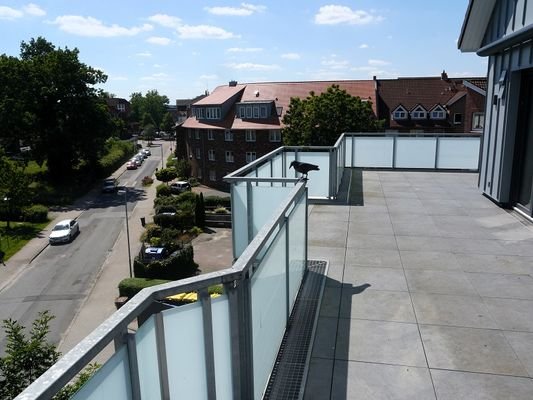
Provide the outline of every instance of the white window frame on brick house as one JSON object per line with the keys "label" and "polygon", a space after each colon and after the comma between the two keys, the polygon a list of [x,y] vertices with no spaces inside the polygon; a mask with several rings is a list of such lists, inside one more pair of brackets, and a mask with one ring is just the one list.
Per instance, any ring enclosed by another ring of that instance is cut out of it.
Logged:
{"label": "white window frame on brick house", "polygon": [[225,161],[229,163],[234,163],[234,155],[233,151],[229,150],[226,150],[225,153]]}
{"label": "white window frame on brick house", "polygon": [[225,132],[225,141],[232,141],[234,140],[234,136],[232,131],[230,129],[226,129]]}
{"label": "white window frame on brick house", "polygon": [[195,139],[199,140],[200,138],[200,129],[195,129]]}
{"label": "white window frame on brick house", "polygon": [[429,115],[431,120],[445,120],[447,117],[447,113],[445,109],[441,105],[437,105],[430,111]]}
{"label": "white window frame on brick house", "polygon": [[246,118],[246,107],[242,105],[240,106],[239,107],[239,118],[244,119]]}
{"label": "white window frame on brick house", "polygon": [[209,170],[209,180],[212,181],[216,181],[216,170],[211,170],[213,169]]}
{"label": "white window frame on brick house", "polygon": [[207,107],[206,110],[206,119],[220,119],[221,113],[220,107]]}
{"label": "white window frame on brick house", "polygon": [[212,129],[208,129],[207,132],[207,139],[211,141],[214,140],[215,140],[214,135],[214,130]]}
{"label": "white window frame on brick house", "polygon": [[411,119],[416,120],[423,120],[427,119],[427,111],[422,105],[418,104],[410,113]]}
{"label": "white window frame on brick house", "polygon": [[267,118],[267,107],[266,105],[262,105],[261,107],[260,105],[260,118]]}
{"label": "white window frame on brick house", "polygon": [[215,161],[216,159],[215,154],[215,150],[213,149],[209,149],[208,152],[208,160],[211,161]]}
{"label": "white window frame on brick house", "polygon": [[123,103],[117,103],[117,110],[121,112],[124,112],[126,109],[125,104]]}
{"label": "white window frame on brick house", "polygon": [[246,152],[246,163],[250,163],[256,160],[256,152]]}
{"label": "white window frame on brick house", "polygon": [[260,115],[260,110],[258,109],[260,109],[258,105],[254,106],[253,107],[253,117],[254,119],[258,119]]}
{"label": "white window frame on brick house", "polygon": [[402,105],[398,105],[392,112],[391,115],[391,119],[396,120],[404,120],[408,119],[408,111]]}
{"label": "white window frame on brick house", "polygon": [[463,114],[461,113],[454,113],[453,122],[456,125],[462,124],[463,122]]}
{"label": "white window frame on brick house", "polygon": [[197,159],[200,159],[201,157],[201,152],[200,148],[196,148],[195,151],[195,155]]}
{"label": "white window frame on brick house", "polygon": [[472,114],[472,130],[475,131],[483,131],[484,125],[484,116],[485,116],[484,112],[475,112],[473,113]]}
{"label": "white window frame on brick house", "polygon": [[256,131],[252,129],[247,129],[245,132],[245,138],[246,142],[255,142],[256,140]]}
{"label": "white window frame on brick house", "polygon": [[272,142],[281,142],[281,131],[279,130],[273,129],[275,130],[269,130],[269,141]]}
{"label": "white window frame on brick house", "polygon": [[252,106],[246,106],[246,118],[252,118]]}

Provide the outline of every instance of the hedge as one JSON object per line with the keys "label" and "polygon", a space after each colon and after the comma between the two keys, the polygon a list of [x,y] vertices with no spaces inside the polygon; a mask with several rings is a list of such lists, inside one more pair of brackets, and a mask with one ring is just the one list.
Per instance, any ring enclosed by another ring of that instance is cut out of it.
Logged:
{"label": "hedge", "polygon": [[127,141],[122,141],[115,139],[108,139],[105,146],[106,154],[100,158],[98,162],[100,167],[102,176],[106,176],[110,174],[114,171],[121,165],[129,158],[130,158],[134,151],[134,147],[131,142]]}
{"label": "hedge", "polygon": [[185,212],[181,210],[177,210],[176,215],[164,214],[158,214],[153,217],[154,223],[164,228],[184,229],[188,229],[194,226],[194,212]]}
{"label": "hedge", "polygon": [[204,205],[207,207],[215,207],[222,206],[228,208],[232,207],[231,206],[231,199],[230,197],[210,196],[206,196],[204,199]]}
{"label": "hedge", "polygon": [[36,204],[29,207],[23,209],[22,214],[24,221],[29,222],[44,222],[48,221],[48,208],[43,205]]}
{"label": "hedge", "polygon": [[149,263],[145,263],[137,257],[134,259],[134,271],[135,277],[146,278],[175,280],[182,279],[196,275],[198,271],[198,265],[194,261],[194,254],[192,246],[186,245],[180,250],[175,252],[172,256],[162,260],[153,261]]}
{"label": "hedge", "polygon": [[170,280],[161,279],[139,278],[126,278],[120,282],[118,287],[119,291],[119,295],[130,298],[130,299],[144,288],[166,283]]}
{"label": "hedge", "polygon": [[173,195],[169,186],[165,184],[159,184],[156,188],[156,196],[159,197],[165,197]]}

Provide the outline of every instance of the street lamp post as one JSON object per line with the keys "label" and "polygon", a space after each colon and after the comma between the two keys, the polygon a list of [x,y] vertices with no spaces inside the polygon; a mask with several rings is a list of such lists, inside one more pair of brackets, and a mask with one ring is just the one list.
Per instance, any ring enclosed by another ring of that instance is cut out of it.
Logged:
{"label": "street lamp post", "polygon": [[161,143],[161,169],[163,169],[164,167],[163,161],[164,163],[163,154],[163,143]]}
{"label": "street lamp post", "polygon": [[133,278],[133,272],[131,258],[130,238],[129,231],[128,211],[127,206],[127,187],[124,187],[124,200],[125,212],[126,226],[127,242],[128,250],[128,254],[129,272],[130,278]]}

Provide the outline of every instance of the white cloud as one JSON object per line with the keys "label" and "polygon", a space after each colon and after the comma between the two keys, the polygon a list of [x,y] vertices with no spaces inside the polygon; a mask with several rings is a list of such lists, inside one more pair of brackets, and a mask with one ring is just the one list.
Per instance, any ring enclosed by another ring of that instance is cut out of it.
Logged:
{"label": "white cloud", "polygon": [[238,7],[226,7],[222,6],[212,7],[205,7],[204,9],[208,12],[215,15],[236,16],[249,16],[255,13],[262,12],[266,10],[265,6],[258,5],[254,5],[247,3],[241,3],[241,7],[237,8]]}
{"label": "white cloud", "polygon": [[153,55],[149,52],[139,52],[141,53],[136,53],[135,56],[142,57],[150,57]]}
{"label": "white cloud", "polygon": [[183,25],[181,19],[177,17],[164,14],[157,14],[148,18],[149,21],[160,25],[168,28],[172,28],[176,29]]}
{"label": "white cloud", "polygon": [[337,55],[331,55],[329,59],[323,59],[321,62],[322,65],[331,69],[336,70],[347,69],[349,66],[349,61],[345,60],[340,60],[335,56]]}
{"label": "white cloud", "polygon": [[183,39],[224,39],[239,38],[240,36],[227,31],[221,28],[213,26],[207,25],[201,25],[193,26],[185,25],[178,28],[179,37]]}
{"label": "white cloud", "polygon": [[146,39],[146,42],[157,45],[164,46],[169,45],[172,41],[171,39],[164,37],[159,37],[153,36]]}
{"label": "white cloud", "polygon": [[0,19],[5,19],[10,20],[19,18],[23,17],[24,13],[22,11],[5,6],[0,6]]}
{"label": "white cloud", "polygon": [[278,65],[272,64],[271,65],[265,64],[243,63],[228,63],[230,64],[225,64],[225,66],[231,69],[239,70],[256,71],[268,71],[281,69]]}
{"label": "white cloud", "polygon": [[143,81],[162,81],[169,80],[170,76],[168,74],[164,73],[156,73],[149,76],[141,77],[140,79]]}
{"label": "white cloud", "polygon": [[390,63],[386,61],[377,59],[369,59],[368,62],[369,65],[372,66],[382,66],[389,65]]}
{"label": "white cloud", "polygon": [[363,45],[362,43],[359,47],[360,49],[364,49],[369,48],[368,44],[363,43]]}
{"label": "white cloud", "polygon": [[240,53],[259,52],[263,51],[263,49],[261,48],[240,48],[232,47],[234,48],[229,48],[228,47],[227,52]]}
{"label": "white cloud", "polygon": [[59,26],[59,29],[75,35],[90,37],[105,37],[128,36],[134,36],[145,31],[149,31],[153,29],[152,25],[144,24],[141,26],[129,28],[123,27],[116,24],[109,25],[105,25],[99,20],[92,17],[87,17],[71,15],[64,15],[56,18],[52,23]]}
{"label": "white cloud", "polygon": [[29,15],[36,16],[42,16],[46,15],[46,13],[42,8],[37,5],[33,3],[30,3],[23,7],[24,12]]}
{"label": "white cloud", "polygon": [[37,17],[46,15],[45,11],[37,5],[32,3],[30,3],[18,9],[6,6],[0,6],[0,19],[9,20],[13,20],[27,16],[37,16]]}
{"label": "white cloud", "polygon": [[363,25],[383,20],[383,17],[374,15],[364,10],[352,10],[350,7],[338,5],[328,5],[320,7],[318,14],[315,15],[315,23],[321,25],[333,25],[340,24],[359,25]]}
{"label": "white cloud", "polygon": [[282,58],[292,60],[298,60],[302,57],[297,53],[286,53],[281,55]]}
{"label": "white cloud", "polygon": [[202,75],[198,78],[201,80],[217,80],[218,78],[219,77],[215,74],[210,74],[212,75]]}

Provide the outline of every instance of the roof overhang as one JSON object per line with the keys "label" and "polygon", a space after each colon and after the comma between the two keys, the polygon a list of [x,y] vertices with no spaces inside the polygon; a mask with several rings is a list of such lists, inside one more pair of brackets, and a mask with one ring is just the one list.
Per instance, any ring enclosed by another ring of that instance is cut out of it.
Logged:
{"label": "roof overhang", "polygon": [[471,83],[467,80],[463,80],[463,85],[468,88],[484,96],[486,96],[486,91],[475,85]]}
{"label": "roof overhang", "polygon": [[496,0],[470,0],[465,16],[458,42],[458,47],[461,52],[475,52],[480,49],[486,31],[496,2]]}

